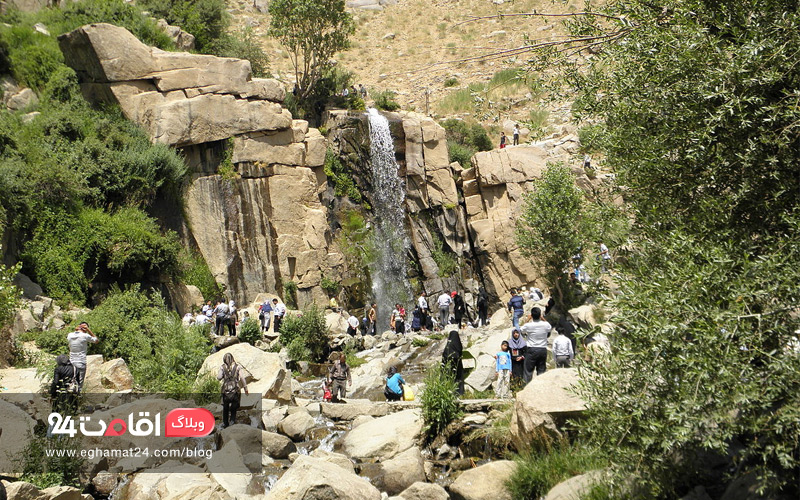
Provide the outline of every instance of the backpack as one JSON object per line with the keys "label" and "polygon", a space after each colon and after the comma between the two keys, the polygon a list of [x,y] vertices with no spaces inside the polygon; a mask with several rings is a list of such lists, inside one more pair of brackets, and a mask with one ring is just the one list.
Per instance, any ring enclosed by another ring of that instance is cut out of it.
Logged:
{"label": "backpack", "polygon": [[73,374],[71,379],[69,381],[66,386],[66,392],[69,394],[76,394],[80,393],[81,388],[77,380],[77,370],[74,365],[71,365],[73,370]]}
{"label": "backpack", "polygon": [[239,377],[239,368],[238,364],[234,364],[230,370],[227,366],[223,366],[223,377],[221,389],[223,400],[225,402],[230,402],[240,396]]}

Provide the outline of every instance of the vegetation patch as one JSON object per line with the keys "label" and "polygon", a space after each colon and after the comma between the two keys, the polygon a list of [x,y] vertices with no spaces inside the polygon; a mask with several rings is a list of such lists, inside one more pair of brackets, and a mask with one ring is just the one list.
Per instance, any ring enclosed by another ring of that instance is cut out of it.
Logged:
{"label": "vegetation patch", "polygon": [[437,435],[451,422],[460,417],[462,413],[456,392],[457,388],[457,383],[452,372],[441,365],[437,364],[430,368],[427,373],[424,382],[425,387],[420,398],[422,406],[422,415],[427,435],[431,439]]}

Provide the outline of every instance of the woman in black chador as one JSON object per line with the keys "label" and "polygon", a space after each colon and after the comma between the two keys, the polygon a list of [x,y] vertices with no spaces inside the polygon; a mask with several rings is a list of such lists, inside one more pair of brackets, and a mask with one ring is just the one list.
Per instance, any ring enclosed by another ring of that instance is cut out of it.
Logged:
{"label": "woman in black chador", "polygon": [[462,361],[462,356],[463,346],[457,330],[451,330],[442,357],[443,366],[452,372],[458,385],[457,394],[464,395],[464,371]]}

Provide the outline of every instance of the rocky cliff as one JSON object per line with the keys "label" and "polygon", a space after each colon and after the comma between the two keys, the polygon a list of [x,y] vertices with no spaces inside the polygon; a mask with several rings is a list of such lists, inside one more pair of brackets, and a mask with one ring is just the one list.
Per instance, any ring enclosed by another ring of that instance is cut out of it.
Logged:
{"label": "rocky cliff", "polygon": [[[230,296],[240,302],[250,302],[261,291],[280,291],[288,280],[298,284],[300,305],[325,298],[320,285],[323,275],[341,279],[343,259],[334,242],[337,208],[343,201],[334,196],[323,170],[326,148],[330,148],[349,164],[356,184],[368,200],[372,178],[369,168],[369,130],[366,114],[330,110],[323,119],[327,138],[280,106],[286,92],[277,80],[251,78],[250,63],[244,60],[164,51],[142,44],[128,30],[107,24],[86,25],[58,38],[67,63],[78,73],[84,94],[89,100],[118,104],[127,118],[145,127],[152,139],[181,149],[192,173],[184,198],[182,217],[173,216],[186,244],[198,249]],[[406,186],[406,227],[410,245],[411,276],[430,293],[456,287],[474,292],[482,285],[494,296],[503,296],[509,287],[536,283],[539,273],[515,246],[514,225],[522,197],[550,160],[572,161],[577,148],[577,137],[562,132],[539,144],[514,147],[476,154],[469,170],[449,161],[444,129],[429,117],[411,112],[387,113],[401,176]],[[458,263],[455,274],[442,273],[434,257],[445,253]],[[580,168],[575,169],[583,186],[591,184]]]}

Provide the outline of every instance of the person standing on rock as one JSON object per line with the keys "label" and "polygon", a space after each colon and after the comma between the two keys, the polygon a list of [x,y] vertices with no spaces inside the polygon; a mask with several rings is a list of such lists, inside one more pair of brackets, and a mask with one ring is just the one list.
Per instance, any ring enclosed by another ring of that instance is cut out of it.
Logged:
{"label": "person standing on rock", "polygon": [[359,324],[358,318],[352,315],[348,317],[347,324],[348,322],[347,334],[354,337],[357,333]]}
{"label": "person standing on rock", "polygon": [[458,395],[463,395],[465,391],[464,388],[464,370],[462,361],[463,347],[459,334],[457,330],[451,330],[443,353],[442,362],[443,366],[454,375],[454,378],[457,383],[457,391]]}
{"label": "person standing on rock", "polygon": [[426,297],[426,292],[422,291],[420,296],[418,300],[418,306],[420,310],[421,316],[421,327],[422,331],[426,331],[427,327],[426,328],[427,322],[427,316],[429,313],[429,308],[428,303]]}
{"label": "person standing on rock", "polygon": [[508,341],[509,348],[511,356],[511,361],[512,365],[511,372],[511,379],[514,385],[521,385],[524,378],[524,366],[525,354],[527,347],[527,343],[526,339],[522,337],[518,328],[513,328],[511,337]]}
{"label": "person standing on rock", "polygon": [[405,382],[400,373],[397,372],[397,368],[395,366],[391,366],[388,371],[384,393],[387,401],[401,401],[403,398],[403,387]]}
{"label": "person standing on rock", "polygon": [[511,289],[511,298],[507,305],[508,311],[512,313],[512,324],[514,328],[519,328],[519,320],[524,314],[524,304],[526,303],[523,297],[518,294],[516,289]]}
{"label": "person standing on rock", "polygon": [[212,301],[208,300],[206,304],[202,306],[202,313],[208,315],[209,315],[209,311],[213,311]]}
{"label": "person standing on rock", "polygon": [[286,308],[284,304],[279,302],[277,298],[274,298],[272,302],[273,302],[273,316],[274,314],[273,322],[274,320],[273,330],[276,334],[279,332],[284,317],[286,313]]}
{"label": "person standing on rock", "polygon": [[454,291],[452,296],[453,304],[453,311],[455,318],[455,322],[460,329],[462,321],[467,312],[466,305],[462,296],[455,291]]}
{"label": "person standing on rock", "polygon": [[519,144],[520,130],[518,124],[515,124],[513,130],[513,145],[515,146]]}
{"label": "person standing on rock", "polygon": [[419,306],[417,306],[412,313],[412,322],[411,327],[413,332],[419,332],[424,326],[424,316]]}
{"label": "person standing on rock", "polygon": [[400,303],[396,303],[395,308],[392,313],[391,323],[394,331],[398,334],[405,334],[405,324],[404,320],[405,316],[405,310]]}
{"label": "person standing on rock", "polygon": [[214,310],[215,322],[215,334],[219,336],[224,335],[224,331],[228,321],[229,317],[229,308],[228,304],[221,300],[217,305]]}
{"label": "person standing on rock", "polygon": [[510,396],[510,391],[509,387],[510,381],[510,374],[512,366],[511,355],[509,351],[509,345],[508,341],[503,341],[501,344],[501,350],[495,355],[496,363],[496,370],[497,382],[495,388],[495,395],[497,399],[504,399]]}
{"label": "person standing on rock", "polygon": [[76,408],[76,397],[75,390],[77,387],[76,370],[71,363],[68,355],[62,354],[56,357],[56,364],[50,389],[50,394],[52,402],[52,411],[64,414],[72,414]]}
{"label": "person standing on rock", "polygon": [[554,339],[552,348],[557,368],[569,368],[574,357],[573,345],[570,339],[566,335],[560,334]]}
{"label": "person standing on rock", "polygon": [[506,136],[504,132],[502,131],[501,131],[499,148],[501,149],[505,148],[506,144]]}
{"label": "person standing on rock", "polygon": [[608,248],[602,241],[599,245],[600,252],[597,257],[601,260],[601,268],[603,273],[608,272],[608,268],[610,267],[611,256]]}
{"label": "person standing on rock", "polygon": [[344,353],[341,353],[338,360],[331,365],[328,370],[328,385],[331,386],[333,402],[341,402],[346,395],[347,384],[348,385],[352,386],[352,381],[350,369],[346,362],[346,357]]}
{"label": "person standing on rock", "polygon": [[223,413],[223,428],[236,424],[236,415],[240,405],[241,397],[241,389],[244,389],[245,394],[249,394],[245,378],[240,367],[235,361],[232,353],[226,353],[223,358],[223,365],[221,366],[217,375],[217,379],[222,381],[221,391],[222,395]]}
{"label": "person standing on rock", "polygon": [[98,343],[99,339],[92,333],[87,322],[81,322],[78,326],[75,331],[68,334],[67,339],[69,347],[69,360],[75,370],[75,378],[77,383],[78,393],[81,390],[86,373],[88,345],[89,342]]}
{"label": "person standing on rock", "polygon": [[541,309],[537,307],[531,309],[530,321],[520,328],[521,334],[526,338],[526,347],[523,380],[526,384],[532,379],[534,369],[537,375],[545,374],[547,359],[547,340],[552,329],[550,323],[543,319]]}
{"label": "person standing on rock", "polygon": [[265,300],[259,307],[259,318],[261,322],[261,328],[264,333],[268,332],[270,326],[271,318],[271,314],[273,309],[271,304],[270,304],[269,300]]}
{"label": "person standing on rock", "polygon": [[230,300],[228,305],[229,309],[229,316],[227,324],[228,330],[230,336],[236,336],[236,327],[238,324],[238,311],[233,300]]}
{"label": "person standing on rock", "polygon": [[368,332],[371,335],[375,336],[377,333],[377,304],[373,302],[368,312],[369,329]]}
{"label": "person standing on rock", "polygon": [[447,291],[443,291],[441,295],[438,297],[437,302],[439,309],[439,313],[440,327],[443,331],[447,326],[449,324],[450,308],[452,301],[451,295]]}
{"label": "person standing on rock", "polygon": [[478,314],[480,322],[480,326],[486,326],[488,323],[488,316],[489,298],[485,288],[481,287],[478,295],[477,304]]}

